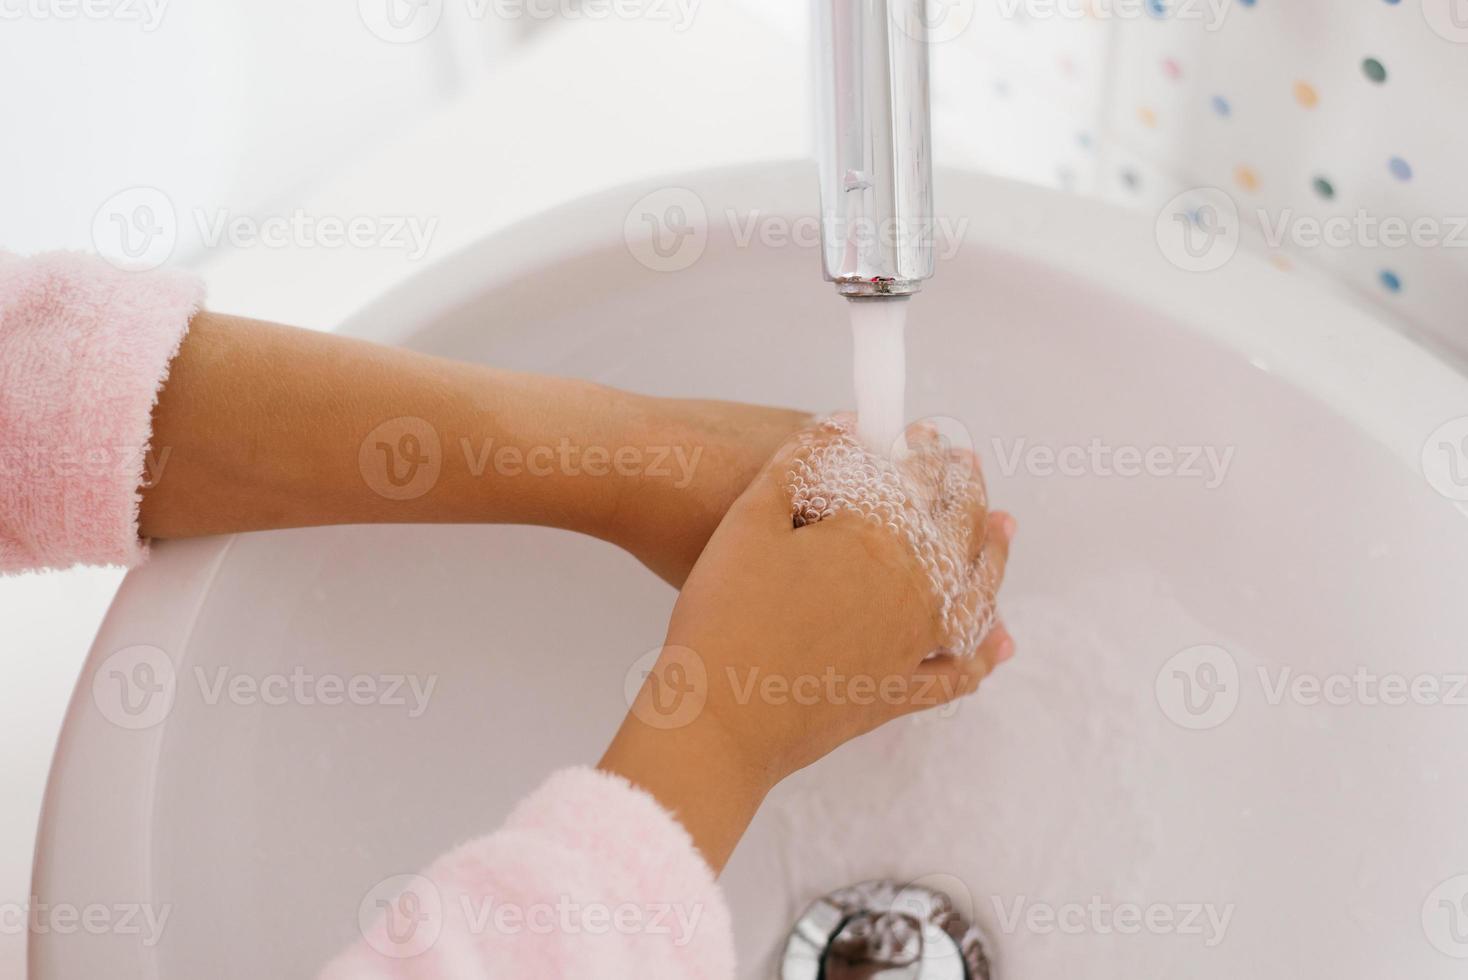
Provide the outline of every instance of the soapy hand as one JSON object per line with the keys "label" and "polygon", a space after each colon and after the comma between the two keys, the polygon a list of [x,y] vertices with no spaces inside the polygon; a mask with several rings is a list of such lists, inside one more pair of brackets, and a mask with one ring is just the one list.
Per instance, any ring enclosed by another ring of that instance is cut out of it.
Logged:
{"label": "soapy hand", "polygon": [[[981,612],[992,603],[1003,577],[1015,521],[1005,513],[988,513],[976,459],[934,444],[931,429],[908,430],[917,452],[894,463],[871,455],[846,459],[836,472],[864,474],[869,484],[848,480],[824,496],[808,480],[831,469],[810,466],[811,455],[846,437],[822,426],[787,442],[730,509],[688,578],[672,616],[663,653],[601,765],[643,786],[679,816],[714,868],[722,866],[766,792],[787,775],[817,760],[844,742],[901,715],[950,702],[974,691],[991,670],[1013,654],[1014,644],[1004,627]],[[676,677],[698,679],[699,711],[675,727],[660,727],[648,703]],[[973,622],[979,615],[984,628],[969,633],[976,647],[953,653],[953,622]],[[967,568],[934,576],[930,561],[960,552]]]}

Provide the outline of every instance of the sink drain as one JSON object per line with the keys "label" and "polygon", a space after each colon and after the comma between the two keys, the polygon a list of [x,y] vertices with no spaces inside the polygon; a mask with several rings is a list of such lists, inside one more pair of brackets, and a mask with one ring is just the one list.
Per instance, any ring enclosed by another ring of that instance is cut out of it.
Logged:
{"label": "sink drain", "polygon": [[992,980],[982,933],[963,918],[947,895],[922,885],[875,880],[843,888],[812,903],[796,923],[787,942],[781,966],[781,980]]}

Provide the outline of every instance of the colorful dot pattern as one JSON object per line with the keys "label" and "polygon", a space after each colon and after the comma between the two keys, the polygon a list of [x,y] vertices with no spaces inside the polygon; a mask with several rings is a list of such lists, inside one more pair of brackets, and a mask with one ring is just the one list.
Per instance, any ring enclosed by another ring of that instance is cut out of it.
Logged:
{"label": "colorful dot pattern", "polygon": [[[1320,35],[1354,35],[1352,45],[1312,44],[1280,60],[1283,34],[1301,29],[1301,0],[1228,0],[1221,23],[1201,26],[1185,22],[1198,5],[1176,0],[1137,0],[1133,19],[1117,20],[1115,0],[1080,0],[1080,9],[1110,36],[1127,31],[1118,85],[1102,71],[1116,42],[1088,47],[1084,38],[1037,45],[1035,63],[1045,77],[1027,94],[1017,76],[1012,101],[1103,98],[1104,129],[1073,128],[1064,159],[1051,172],[1056,183],[1082,193],[1100,193],[1143,204],[1189,187],[1223,187],[1251,223],[1253,215],[1277,215],[1288,209],[1322,222],[1358,213],[1411,219],[1424,213],[1422,196],[1452,170],[1426,154],[1444,142],[1429,124],[1421,126],[1420,148],[1410,128],[1381,123],[1421,115],[1423,84],[1442,80],[1401,51],[1400,36],[1423,34],[1418,20],[1388,22],[1411,15],[1418,0],[1338,0],[1352,5],[1351,21],[1373,16],[1384,22],[1338,30],[1322,23]],[[1290,240],[1267,248],[1268,260],[1283,273],[1314,265],[1390,302],[1403,303],[1415,279],[1430,296],[1428,278],[1451,273],[1444,263],[1418,263],[1412,249],[1390,256],[1351,241],[1352,256],[1341,262]],[[1337,5],[1323,0],[1305,0],[1318,16],[1337,16]],[[1232,32],[1242,24],[1233,41],[1218,41],[1201,31]],[[1347,129],[1361,134],[1354,142],[1340,138]]]}
{"label": "colorful dot pattern", "polygon": [[[1280,97],[1281,103],[1290,103],[1293,113],[1306,114],[1322,111],[1328,100],[1361,98],[1364,92],[1327,90],[1318,78],[1301,77],[1288,80]],[[1306,177],[1307,184],[1316,201],[1322,205],[1337,205],[1352,198],[1361,188],[1348,187],[1343,193],[1331,175],[1317,173]],[[1244,121],[1237,103],[1229,91],[1217,91],[1208,95],[1203,110],[1219,125]],[[1265,177],[1251,161],[1235,161],[1230,168],[1233,187],[1245,195],[1258,195],[1265,187]],[[1388,87],[1392,74],[1383,59],[1374,54],[1363,54],[1358,58],[1362,87],[1367,88]],[[1188,63],[1182,52],[1167,52],[1157,61],[1163,81],[1178,84],[1188,76]],[[1390,155],[1386,160],[1385,170],[1393,183],[1406,183],[1413,180],[1414,170],[1410,162],[1402,155]],[[1149,130],[1167,129],[1167,119],[1157,105],[1143,104],[1136,107],[1136,117],[1142,127]],[[1404,277],[1394,269],[1378,269],[1374,274],[1378,287],[1393,296],[1406,289]],[[1141,186],[1134,170],[1123,170],[1120,183],[1135,193]],[[1270,259],[1281,271],[1290,271],[1296,266],[1287,256],[1276,252]],[[1251,113],[1276,115],[1281,106],[1250,106]],[[1234,0],[1239,7],[1257,10],[1258,0]],[[1166,15],[1166,4],[1152,3],[1153,12],[1160,16]],[[1388,6],[1398,6],[1401,0],[1381,0]],[[1259,124],[1278,123],[1273,119],[1260,118]]]}

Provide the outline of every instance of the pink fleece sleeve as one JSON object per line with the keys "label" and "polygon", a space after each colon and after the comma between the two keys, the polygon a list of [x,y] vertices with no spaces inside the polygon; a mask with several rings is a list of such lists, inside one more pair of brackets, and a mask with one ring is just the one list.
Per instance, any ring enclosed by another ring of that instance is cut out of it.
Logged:
{"label": "pink fleece sleeve", "polygon": [[0,573],[68,566],[79,563],[132,565],[146,555],[138,534],[139,487],[166,462],[166,447],[150,447],[151,411],[172,359],[204,294],[198,279],[180,271],[124,272],[93,256],[60,252],[23,259],[0,251]]}
{"label": "pink fleece sleeve", "polygon": [[327,967],[320,980],[547,980],[582,977],[615,980],[731,980],[735,969],[729,912],[711,872],[681,825],[646,793],[616,776],[580,767],[558,772],[517,807],[500,830],[440,857],[425,873],[393,879],[394,890],[376,903],[383,911],[361,940]]}

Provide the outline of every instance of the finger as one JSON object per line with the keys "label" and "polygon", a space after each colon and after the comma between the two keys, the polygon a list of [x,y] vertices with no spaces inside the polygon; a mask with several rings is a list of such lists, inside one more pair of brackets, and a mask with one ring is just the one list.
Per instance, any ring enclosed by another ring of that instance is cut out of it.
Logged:
{"label": "finger", "polygon": [[976,525],[972,548],[974,562],[983,566],[985,583],[991,585],[995,594],[1002,583],[1008,560],[1011,544],[1017,528],[1017,521],[1011,513],[1003,510],[984,515],[981,523]]}
{"label": "finger", "polygon": [[910,698],[905,706],[910,711],[918,711],[948,703],[974,693],[986,677],[999,665],[1012,658],[1016,649],[1013,639],[1001,622],[993,628],[974,656],[970,657],[942,654],[923,661],[913,672],[914,681]]}
{"label": "finger", "polygon": [[[948,467],[942,504],[948,510],[960,510],[953,517],[963,522],[962,527],[967,530],[969,545],[968,558],[976,557],[987,535],[988,504],[986,490],[977,456],[969,450],[955,449],[948,453]],[[947,514],[941,510],[936,515],[941,521]]]}
{"label": "finger", "polygon": [[997,596],[1006,573],[1010,544],[1016,525],[1012,515],[997,511],[986,519],[983,539],[977,554],[968,567],[963,590],[958,600],[961,627],[951,641],[960,647],[972,642],[972,637],[987,637],[992,633],[996,619]]}
{"label": "finger", "polygon": [[974,658],[987,662],[991,670],[1008,661],[1015,655],[1016,644],[1006,625],[1001,621],[996,621]]}
{"label": "finger", "polygon": [[904,707],[907,712],[919,711],[951,703],[974,692],[991,669],[987,661],[975,657],[971,658],[948,654],[941,654],[926,659],[914,670],[908,700]]}

